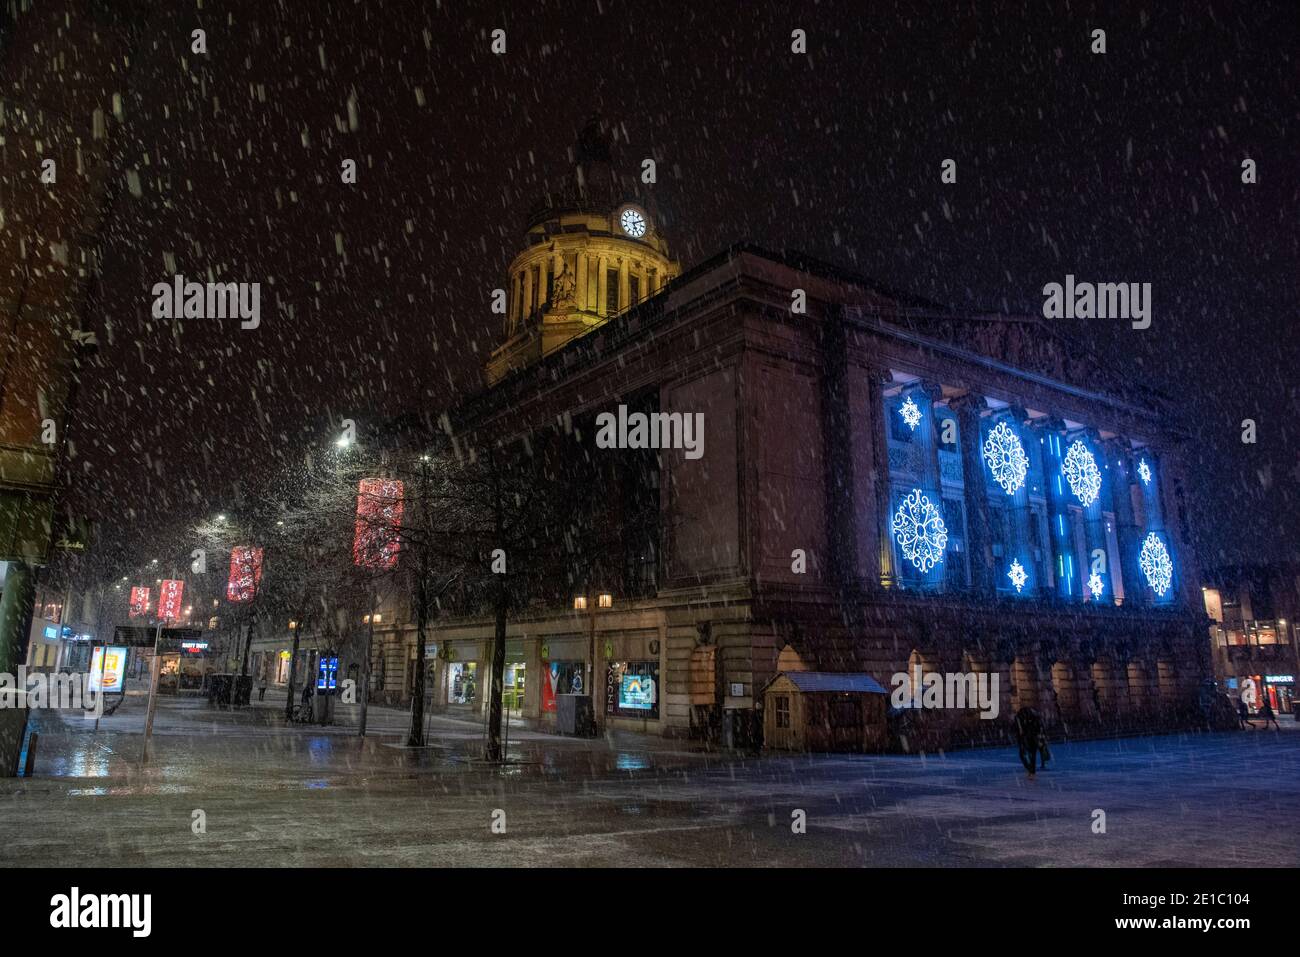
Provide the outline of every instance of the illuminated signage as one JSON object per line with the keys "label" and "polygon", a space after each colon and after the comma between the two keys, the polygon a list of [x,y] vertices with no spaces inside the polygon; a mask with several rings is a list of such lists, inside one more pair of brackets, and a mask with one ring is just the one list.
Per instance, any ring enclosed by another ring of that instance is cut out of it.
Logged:
{"label": "illuminated signage", "polygon": [[183,589],[184,583],[180,580],[166,580],[162,582],[159,596],[158,617],[164,621],[175,620],[181,617]]}
{"label": "illuminated signage", "polygon": [[130,594],[129,617],[141,617],[147,614],[149,607],[150,588],[144,587],[132,587]]}
{"label": "illuminated signage", "polygon": [[248,546],[240,546],[232,549],[227,590],[227,600],[234,602],[247,602],[253,599],[262,574],[263,551],[260,547]]}
{"label": "illuminated signage", "polygon": [[97,646],[93,650],[88,686],[89,690],[99,693],[119,693],[123,691],[127,657],[127,648],[122,646]]}
{"label": "illuminated signage", "polygon": [[44,637],[48,640],[54,640],[59,637],[58,630],[55,626],[46,626],[44,629]]}
{"label": "illuminated signage", "polygon": [[610,715],[644,718],[659,718],[658,688],[659,682],[659,667],[657,662],[610,662],[606,674],[606,713]]}
{"label": "illuminated signage", "polygon": [[353,554],[356,565],[374,568],[391,568],[396,564],[400,545],[399,530],[403,512],[403,483],[397,480],[375,479],[364,479],[359,483],[358,492]]}
{"label": "illuminated signage", "polygon": [[1278,675],[1265,675],[1264,678],[1267,683],[1294,683],[1294,675],[1288,674],[1280,674]]}
{"label": "illuminated signage", "polygon": [[316,685],[318,691],[325,693],[334,693],[337,689],[338,656],[322,656],[318,663],[318,673]]}
{"label": "illuminated signage", "polygon": [[180,646],[183,651],[196,654],[201,653],[209,648],[209,643],[205,641],[182,641]]}

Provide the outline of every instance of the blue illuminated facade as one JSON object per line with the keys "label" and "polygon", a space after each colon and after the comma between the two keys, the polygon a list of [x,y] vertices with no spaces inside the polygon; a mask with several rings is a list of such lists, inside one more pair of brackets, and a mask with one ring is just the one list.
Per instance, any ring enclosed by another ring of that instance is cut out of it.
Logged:
{"label": "blue illuminated facade", "polygon": [[1159,460],[1153,451],[1111,435],[1104,442],[1099,431],[1039,413],[1033,415],[993,398],[964,395],[949,400],[941,386],[914,381],[885,381],[882,388],[889,470],[889,508],[885,531],[892,545],[893,581],[901,590],[936,593],[991,592],[1004,599],[1056,601],[1104,606],[1173,604],[1178,593],[1174,547],[1164,527]]}

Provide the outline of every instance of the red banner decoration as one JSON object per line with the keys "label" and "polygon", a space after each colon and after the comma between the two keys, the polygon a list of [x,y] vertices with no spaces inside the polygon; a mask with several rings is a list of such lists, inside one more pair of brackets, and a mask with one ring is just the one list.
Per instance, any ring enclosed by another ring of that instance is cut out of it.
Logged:
{"label": "red banner decoration", "polygon": [[180,580],[164,580],[161,585],[159,598],[158,617],[164,621],[173,621],[182,618],[182,601],[184,582]]}
{"label": "red banner decoration", "polygon": [[399,480],[377,479],[363,479],[359,484],[354,542],[354,564],[374,568],[391,568],[396,564],[400,545],[399,530],[403,512],[403,483]]}
{"label": "red banner decoration", "polygon": [[251,546],[240,546],[232,549],[227,591],[227,599],[232,602],[243,602],[252,601],[262,574],[263,548]]}
{"label": "red banner decoration", "polygon": [[150,588],[138,586],[130,588],[129,617],[133,618],[145,616],[149,609]]}

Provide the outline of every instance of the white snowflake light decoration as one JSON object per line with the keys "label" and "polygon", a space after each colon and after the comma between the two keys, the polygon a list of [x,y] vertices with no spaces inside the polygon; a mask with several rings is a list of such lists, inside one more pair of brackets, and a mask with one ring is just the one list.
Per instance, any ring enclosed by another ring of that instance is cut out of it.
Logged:
{"label": "white snowflake light decoration", "polygon": [[1016,432],[1003,421],[988,433],[982,448],[984,458],[993,477],[1009,496],[1024,485],[1029,463],[1024,448]]}
{"label": "white snowflake light decoration", "polygon": [[1069,448],[1062,464],[1062,470],[1066,477],[1072,492],[1085,508],[1098,499],[1102,479],[1093,454],[1081,440],[1076,440]]}
{"label": "white snowflake light decoration", "polygon": [[1144,541],[1139,558],[1141,569],[1149,584],[1157,595],[1162,596],[1169,590],[1172,580],[1172,563],[1167,548],[1155,532],[1150,532]]}
{"label": "white snowflake light decoration", "polygon": [[1104,589],[1104,585],[1103,581],[1098,573],[1094,571],[1090,576],[1087,585],[1091,594],[1094,599],[1100,598]]}
{"label": "white snowflake light decoration", "polygon": [[918,489],[913,489],[899,506],[892,520],[891,531],[905,558],[924,574],[942,561],[948,537],[947,529],[938,508]]}
{"label": "white snowflake light decoration", "polygon": [[1151,476],[1151,470],[1145,459],[1140,461],[1137,469],[1139,476],[1144,484],[1150,484]]}
{"label": "white snowflake light decoration", "polygon": [[1027,581],[1027,573],[1017,559],[1013,559],[1008,575],[1018,594],[1020,592]]}
{"label": "white snowflake light decoration", "polygon": [[921,411],[910,395],[908,395],[899,410],[900,414],[912,431],[914,432],[922,417]]}

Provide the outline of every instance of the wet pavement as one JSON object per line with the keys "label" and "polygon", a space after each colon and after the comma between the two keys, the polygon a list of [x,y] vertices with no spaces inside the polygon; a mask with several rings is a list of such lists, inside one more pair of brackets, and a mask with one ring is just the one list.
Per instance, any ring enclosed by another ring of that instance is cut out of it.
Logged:
{"label": "wet pavement", "polygon": [[[214,711],[195,699],[164,698],[160,703],[151,762],[140,765],[144,699],[131,698],[96,730],[79,717],[41,712],[35,777],[0,781],[0,863],[7,865],[127,865],[710,866],[1295,865],[1300,862],[1300,729],[1158,736],[1054,745],[1054,766],[1030,780],[1009,748],[924,756],[743,756],[704,751],[690,743],[623,733],[593,741],[510,728],[510,763],[503,768],[481,762],[483,731],[477,720],[430,717],[428,748],[403,748],[407,714],[371,707],[365,740],[351,727],[286,726],[274,701],[240,712]],[[1098,811],[1105,811],[1105,833],[1095,833]],[[806,833],[793,832],[800,811],[806,819]]]}

